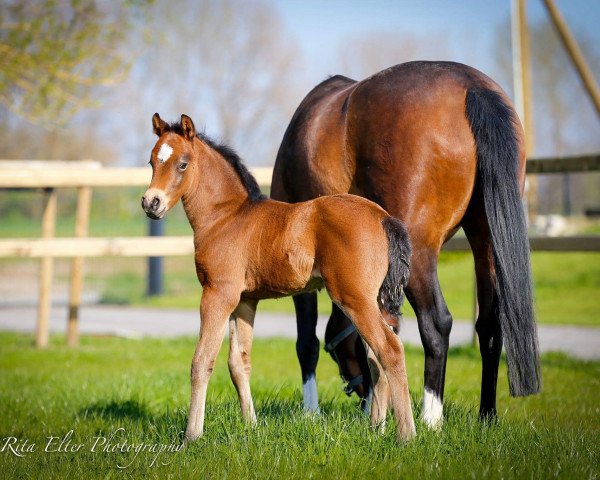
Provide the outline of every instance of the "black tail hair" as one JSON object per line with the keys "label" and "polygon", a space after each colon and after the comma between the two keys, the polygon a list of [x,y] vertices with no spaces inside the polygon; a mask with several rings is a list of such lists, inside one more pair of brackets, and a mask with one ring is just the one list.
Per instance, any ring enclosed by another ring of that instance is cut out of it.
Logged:
{"label": "black tail hair", "polygon": [[515,126],[518,121],[514,112],[499,93],[485,88],[472,88],[466,93],[466,113],[475,139],[478,165],[477,175],[483,192],[485,209],[491,237],[496,278],[495,289],[499,319],[507,357],[510,392],[514,397],[538,393],[541,387],[541,377],[536,326],[534,314],[527,226],[521,199],[518,176],[519,148]]}
{"label": "black tail hair", "polygon": [[388,239],[388,256],[389,260],[388,271],[379,291],[378,300],[382,309],[394,316],[399,316],[404,297],[404,289],[408,283],[410,266],[411,246],[407,231],[403,223],[399,220],[390,216],[383,218],[382,224]]}

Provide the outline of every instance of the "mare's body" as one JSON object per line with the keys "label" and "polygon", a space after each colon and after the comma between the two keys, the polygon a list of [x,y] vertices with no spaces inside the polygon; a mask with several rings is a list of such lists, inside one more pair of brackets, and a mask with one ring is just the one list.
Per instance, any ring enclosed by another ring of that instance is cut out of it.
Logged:
{"label": "mare's body", "polygon": [[[447,353],[452,320],[437,278],[437,261],[442,245],[462,226],[473,250],[480,313],[476,324],[483,364],[480,411],[481,416],[495,416],[497,373],[503,341],[507,349],[511,394],[520,395],[535,393],[540,389],[539,366],[532,296],[526,225],[520,201],[525,175],[525,155],[522,127],[508,98],[497,84],[476,69],[450,62],[413,62],[394,66],[359,82],[340,76],[331,77],[313,89],[297,108],[281,143],[273,175],[272,197],[291,203],[343,192],[356,193],[377,202],[406,225],[414,248],[407,297],[417,315],[425,356],[423,419],[433,428],[441,424]],[[316,294],[295,296],[299,336],[297,346],[304,383],[313,382],[320,347],[315,332],[317,315]],[[363,353],[351,335],[336,347],[340,371],[349,380],[363,373],[364,383],[355,387],[358,394],[365,397],[369,381]],[[343,312],[334,305],[326,336],[326,341],[350,325]],[[318,409],[314,395],[304,401],[307,409]],[[304,391],[316,391],[315,384]]]}

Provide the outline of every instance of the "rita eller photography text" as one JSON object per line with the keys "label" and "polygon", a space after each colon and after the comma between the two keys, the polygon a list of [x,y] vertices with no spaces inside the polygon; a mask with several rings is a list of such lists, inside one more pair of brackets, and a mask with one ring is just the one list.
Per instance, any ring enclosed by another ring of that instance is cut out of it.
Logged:
{"label": "rita eller photography text", "polygon": [[136,443],[131,442],[125,438],[126,432],[124,428],[117,428],[108,435],[97,434],[84,442],[78,441],[72,429],[63,436],[47,436],[42,444],[37,444],[26,438],[20,438],[13,436],[3,437],[0,446],[0,453],[12,455],[23,458],[32,453],[40,451],[50,454],[74,454],[84,451],[100,454],[134,454],[133,459],[128,458],[126,464],[117,464],[117,468],[127,468],[135,462],[142,452],[149,458],[151,467],[159,464],[167,466],[170,462],[163,458],[159,462],[159,457],[163,454],[169,454],[176,453],[182,450],[183,444],[178,442],[169,444],[140,442]]}

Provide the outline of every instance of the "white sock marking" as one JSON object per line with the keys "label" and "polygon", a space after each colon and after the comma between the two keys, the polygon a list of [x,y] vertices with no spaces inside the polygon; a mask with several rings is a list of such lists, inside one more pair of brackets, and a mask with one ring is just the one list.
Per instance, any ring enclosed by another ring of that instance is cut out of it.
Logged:
{"label": "white sock marking", "polygon": [[167,143],[163,143],[161,146],[157,155],[157,157],[161,163],[163,163],[167,161],[170,157],[173,151],[173,148],[169,145]]}
{"label": "white sock marking", "polygon": [[303,383],[303,394],[304,412],[319,413],[318,396],[316,379],[314,375],[308,377],[305,383]]}
{"label": "white sock marking", "polygon": [[426,388],[425,387],[423,401],[423,409],[422,416],[423,420],[430,429],[439,429],[443,422],[443,404],[437,395],[432,391]]}

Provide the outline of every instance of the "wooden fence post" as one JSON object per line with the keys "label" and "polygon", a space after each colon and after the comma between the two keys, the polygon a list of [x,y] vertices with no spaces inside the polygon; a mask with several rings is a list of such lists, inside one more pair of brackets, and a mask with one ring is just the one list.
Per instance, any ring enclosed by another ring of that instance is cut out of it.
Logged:
{"label": "wooden fence post", "polygon": [[[53,273],[53,257],[48,256],[41,259],[40,268],[39,301],[36,335],[36,346],[39,348],[45,348],[48,344],[48,338],[49,318],[51,306],[52,281]],[[42,238],[51,238],[55,236],[57,201],[57,194],[56,190],[52,188],[44,189],[45,199],[45,206],[42,221]]]}
{"label": "wooden fence post", "polygon": [[[67,331],[67,346],[74,347],[78,345],[79,335],[78,321],[82,290],[84,273],[84,261],[82,257],[74,257],[71,264],[70,288]],[[78,193],[75,230],[75,237],[80,238],[87,237],[88,233],[91,199],[92,192],[90,187],[78,187]]]}

